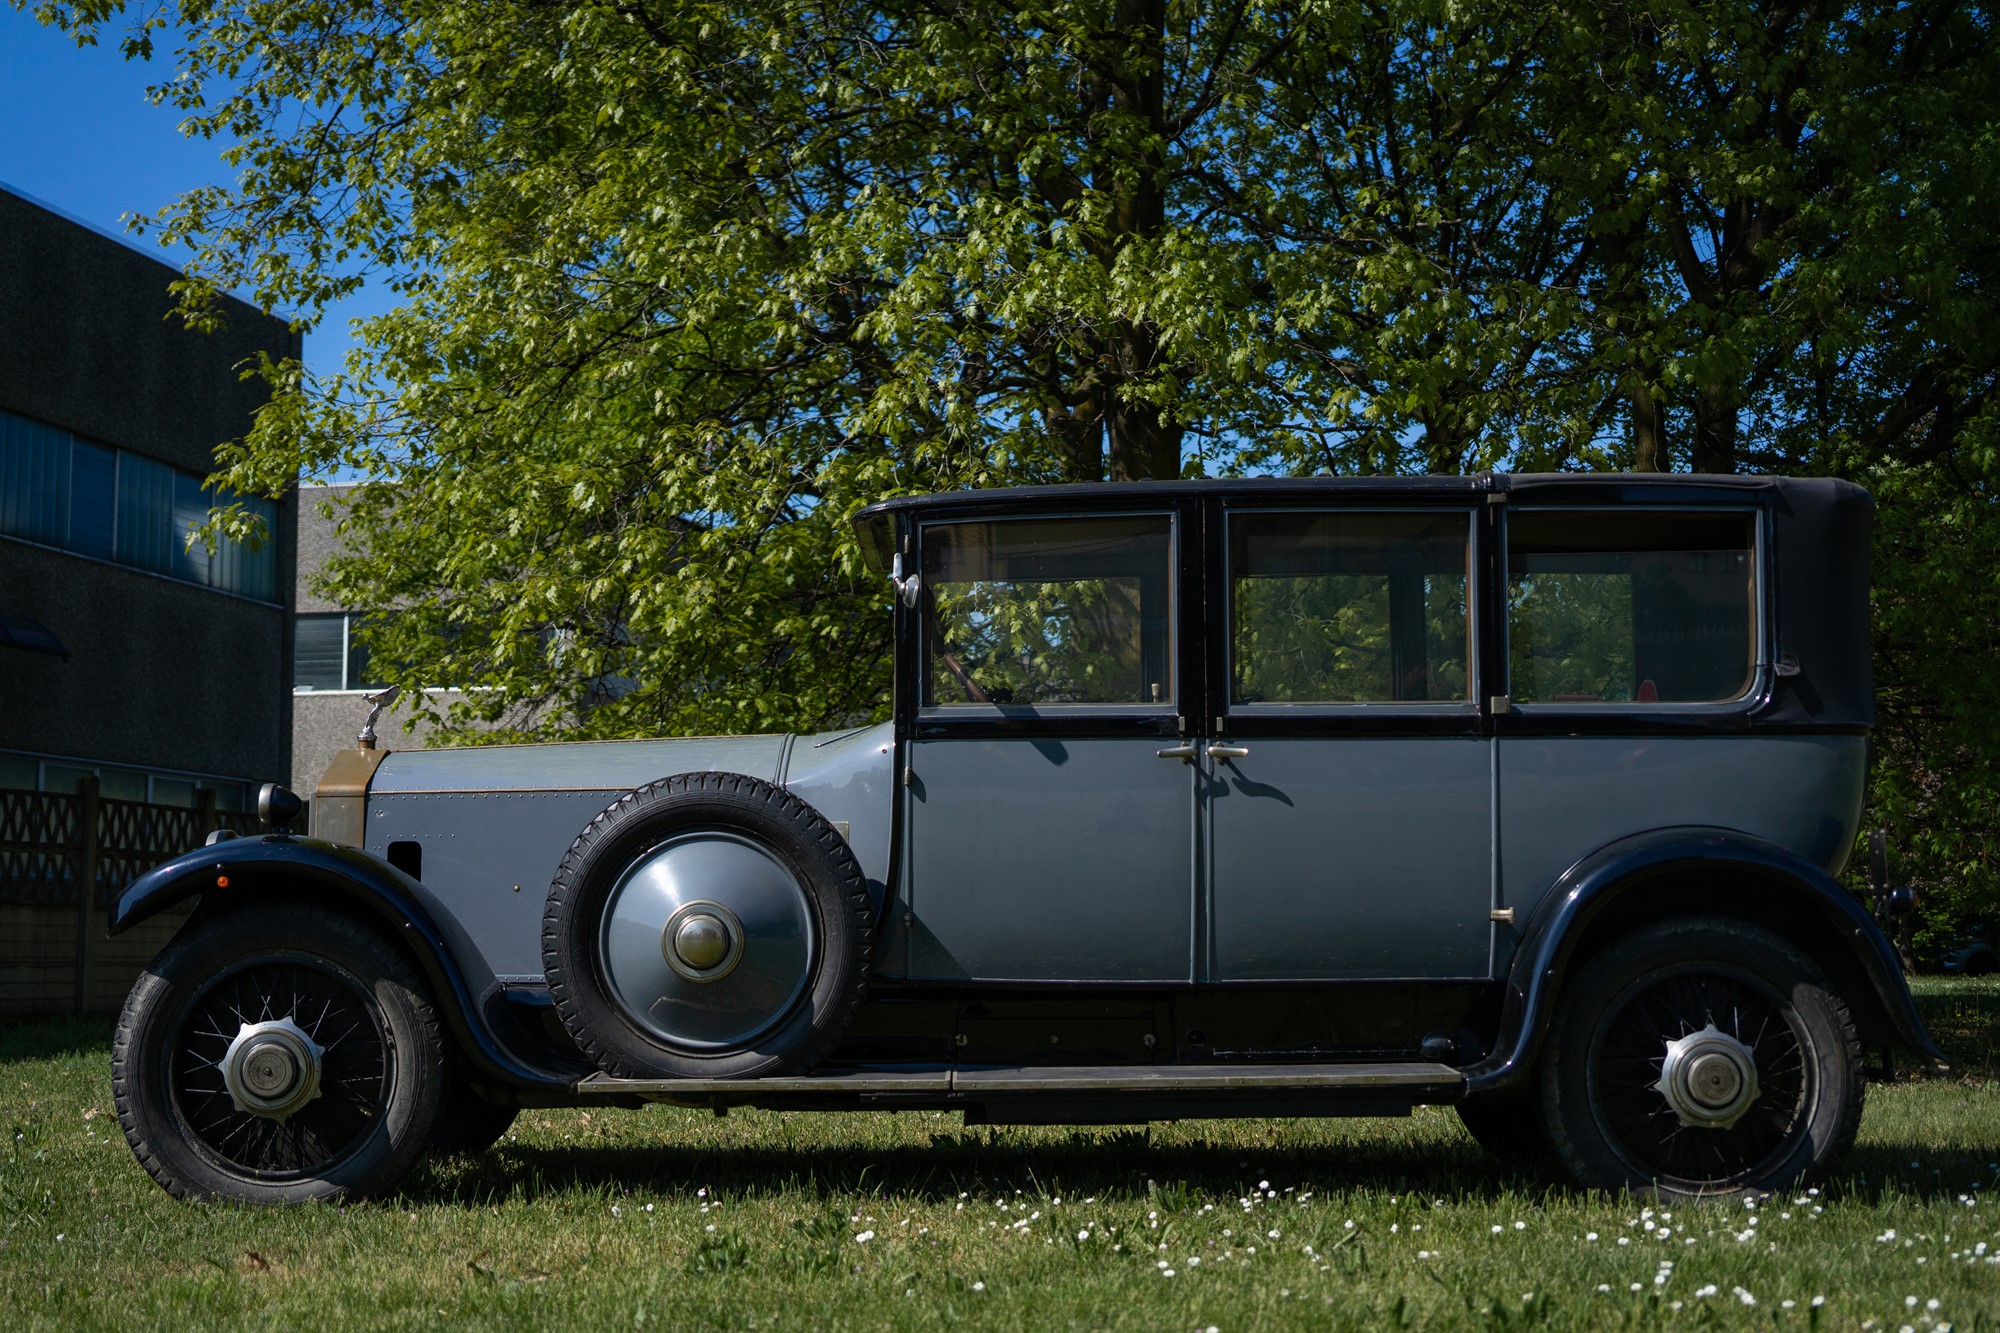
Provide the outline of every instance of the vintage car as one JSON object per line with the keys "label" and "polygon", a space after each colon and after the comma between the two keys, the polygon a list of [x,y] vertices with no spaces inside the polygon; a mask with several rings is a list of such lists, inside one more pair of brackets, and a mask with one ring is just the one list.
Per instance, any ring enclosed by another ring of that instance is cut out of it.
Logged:
{"label": "vintage car", "polygon": [[892,718],[832,733],[391,751],[364,740],[333,762],[311,803],[311,837],[290,832],[299,798],[266,791],[267,835],[214,841],[141,877],[116,902],[113,931],[198,899],[200,905],[134,987],[117,1030],[113,1073],[121,1124],[145,1169],[174,1194],[277,1202],[388,1190],[425,1153],[490,1147],[521,1107],[566,1105],[954,1109],[970,1124],[1125,1123],[1196,1117],[1395,1115],[1447,1103],[1493,1152],[1550,1163],[1578,1185],[1695,1196],[1789,1187],[1827,1174],[1857,1133],[1867,1045],[1938,1057],[1868,905],[1835,881],[1856,842],[1872,703],[1868,623],[1869,495],[1841,481],[1730,477],[1480,475],[1167,482],[941,494],[880,502],[854,520],[893,607],[897,644]]}

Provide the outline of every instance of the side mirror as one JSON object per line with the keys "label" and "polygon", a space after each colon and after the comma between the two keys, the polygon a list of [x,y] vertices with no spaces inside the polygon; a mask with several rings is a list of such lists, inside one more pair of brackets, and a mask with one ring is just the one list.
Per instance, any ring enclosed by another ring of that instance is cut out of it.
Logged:
{"label": "side mirror", "polygon": [[259,789],[257,811],[260,822],[275,832],[288,832],[291,824],[299,817],[303,809],[303,803],[297,795],[276,783],[266,783]]}

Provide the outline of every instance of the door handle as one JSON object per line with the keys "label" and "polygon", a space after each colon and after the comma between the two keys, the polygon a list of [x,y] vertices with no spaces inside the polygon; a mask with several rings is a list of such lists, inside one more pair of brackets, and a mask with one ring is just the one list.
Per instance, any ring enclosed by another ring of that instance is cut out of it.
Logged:
{"label": "door handle", "polygon": [[1206,747],[1206,754],[1212,759],[1225,760],[1246,757],[1251,753],[1247,746],[1231,745],[1220,743],[1213,743]]}
{"label": "door handle", "polygon": [[1197,753],[1196,747],[1192,743],[1188,743],[1169,748],[1161,749],[1156,751],[1156,757],[1178,759],[1184,762],[1191,762]]}

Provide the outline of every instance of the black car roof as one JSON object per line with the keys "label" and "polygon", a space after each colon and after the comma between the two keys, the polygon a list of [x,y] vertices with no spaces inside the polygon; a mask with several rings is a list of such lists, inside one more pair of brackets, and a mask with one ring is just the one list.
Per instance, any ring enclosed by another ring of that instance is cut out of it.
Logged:
{"label": "black car roof", "polygon": [[1705,498],[1741,501],[1745,492],[1762,492],[1798,484],[1779,477],[1706,474],[1578,473],[1513,474],[1490,472],[1466,475],[1434,476],[1363,476],[1265,477],[1093,483],[951,491],[891,498],[866,507],[855,515],[856,521],[896,512],[1048,505],[1071,507],[1079,503],[1145,503],[1145,499],[1367,496],[1374,499],[1459,496],[1483,493],[1636,502],[1668,494],[1681,503]]}

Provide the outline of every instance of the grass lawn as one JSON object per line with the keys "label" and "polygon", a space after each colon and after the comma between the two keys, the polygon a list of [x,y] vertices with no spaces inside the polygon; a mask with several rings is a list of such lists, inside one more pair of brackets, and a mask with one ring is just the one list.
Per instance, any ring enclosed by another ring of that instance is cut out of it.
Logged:
{"label": "grass lawn", "polygon": [[360,1327],[924,1327],[944,1323],[1013,1328],[1878,1328],[2000,1328],[2000,983],[1925,981],[1920,992],[1927,1017],[1957,1063],[1949,1076],[1873,1083],[1859,1144],[1840,1179],[1818,1194],[1676,1209],[1577,1194],[1490,1166],[1445,1108],[1401,1120],[1186,1122],[1142,1130],[964,1129],[951,1114],[714,1114],[682,1110],[529,1112],[493,1153],[423,1168],[392,1201],[277,1211],[175,1204],[135,1165],[110,1108],[107,1024],[67,1022],[0,1030],[0,1324],[14,1328],[257,1327],[338,1330]]}

